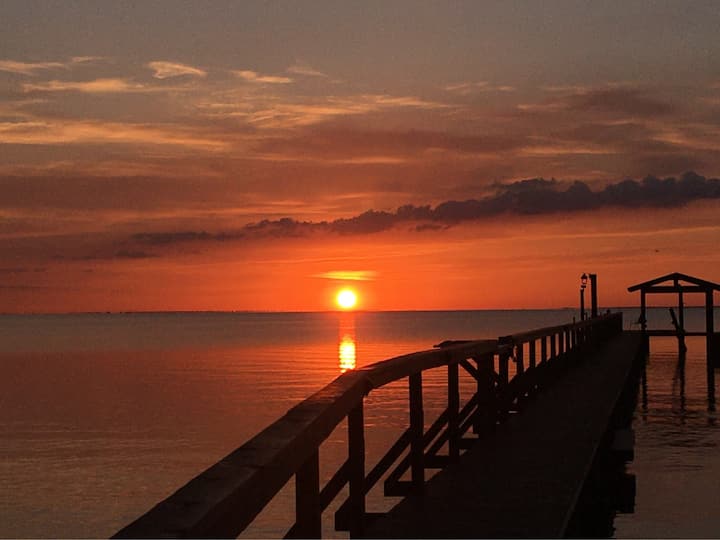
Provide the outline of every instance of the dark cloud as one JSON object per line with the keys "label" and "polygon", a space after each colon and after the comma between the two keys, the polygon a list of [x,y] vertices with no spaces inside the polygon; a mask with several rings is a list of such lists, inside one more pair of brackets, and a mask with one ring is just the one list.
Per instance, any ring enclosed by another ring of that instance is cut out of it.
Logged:
{"label": "dark cloud", "polygon": [[134,259],[143,259],[156,257],[156,255],[142,251],[130,250],[120,250],[115,253],[115,258]]}
{"label": "dark cloud", "polygon": [[140,243],[155,245],[171,244],[181,242],[216,240],[220,239],[219,236],[223,236],[223,232],[219,235],[213,234],[203,231],[180,231],[178,232],[151,232],[137,233],[132,236],[132,239]]}
{"label": "dark cloud", "polygon": [[567,102],[570,109],[580,111],[597,111],[607,113],[616,113],[633,116],[650,117],[669,114],[675,111],[675,106],[648,95],[639,89],[617,87],[609,88],[594,89],[567,97]]}
{"label": "dark cloud", "polygon": [[42,273],[47,271],[47,268],[43,267],[36,267],[32,268],[26,267],[7,267],[3,268],[0,268],[0,274],[9,274],[34,273]]}
{"label": "dark cloud", "polygon": [[504,152],[520,148],[526,144],[525,137],[511,136],[504,134],[470,135],[449,134],[438,131],[414,130],[362,130],[352,129],[342,126],[307,127],[302,133],[302,137],[276,138],[259,143],[254,149],[261,153],[288,156],[316,157],[323,160],[334,159],[353,159],[372,156],[413,157],[430,149],[454,151],[461,153],[471,153]]}
{"label": "dark cloud", "polygon": [[420,206],[404,205],[393,212],[370,210],[353,217],[320,222],[298,221],[288,217],[277,220],[266,220],[249,224],[234,232],[210,233],[205,231],[153,232],[135,234],[132,239],[139,243],[159,245],[201,241],[220,241],[275,237],[302,237],[321,232],[349,235],[356,235],[377,233],[407,224],[417,232],[443,229],[460,222],[477,221],[499,215],[544,215],[557,213],[585,211],[606,207],[645,208],[678,207],[699,199],[720,199],[720,179],[706,178],[693,172],[688,172],[677,178],[673,177],[659,178],[650,175],[640,181],[629,179],[610,184],[595,192],[583,181],[561,182],[554,179],[535,178],[506,183],[495,184],[493,193],[483,198],[443,202],[433,208],[429,205]]}

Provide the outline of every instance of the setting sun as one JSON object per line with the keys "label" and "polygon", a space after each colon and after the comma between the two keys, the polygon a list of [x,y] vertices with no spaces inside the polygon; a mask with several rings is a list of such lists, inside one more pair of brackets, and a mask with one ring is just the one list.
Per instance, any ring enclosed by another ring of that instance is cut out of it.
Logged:
{"label": "setting sun", "polygon": [[349,289],[342,289],[337,293],[336,300],[337,303],[340,308],[348,310],[354,308],[357,303],[357,295],[353,290]]}

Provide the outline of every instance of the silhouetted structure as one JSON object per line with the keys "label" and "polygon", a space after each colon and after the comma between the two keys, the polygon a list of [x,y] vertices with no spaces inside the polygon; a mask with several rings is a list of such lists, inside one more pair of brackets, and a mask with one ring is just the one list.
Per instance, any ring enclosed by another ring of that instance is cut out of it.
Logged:
{"label": "silhouetted structure", "polygon": [[[720,291],[720,285],[715,283],[691,276],[676,272],[628,287],[629,292],[640,291],[640,319],[641,329],[646,337],[657,335],[676,335],[678,339],[679,351],[683,352],[685,348],[684,336],[706,336],[706,356],[708,396],[712,405],[715,399],[714,367],[719,367],[720,359],[718,355],[716,335],[714,329],[714,306],[713,295],[715,291]],[[670,311],[675,330],[670,332],[654,330],[648,330],[646,314],[646,298],[647,294],[678,294],[678,311],[677,318],[672,307]],[[706,330],[702,332],[687,332],[684,323],[684,295],[688,293],[695,293],[704,294],[705,298],[706,320]]]}
{"label": "silhouetted structure", "polygon": [[[445,342],[434,349],[393,358],[344,373],[315,394],[291,409],[287,414],[116,534],[116,537],[234,537],[246,527],[291,478],[295,478],[296,520],[287,537],[320,538],[323,512],[348,486],[347,497],[335,513],[335,528],[349,531],[352,537],[483,537],[523,536],[544,537],[563,535],[595,455],[606,433],[614,431],[613,413],[621,402],[642,348],[640,334],[622,332],[622,313],[601,315],[578,323],[539,329],[491,340]],[[366,467],[364,405],[368,393],[400,379],[408,382],[409,426],[374,467]],[[320,476],[319,447],[342,421],[347,420],[347,459],[323,487]],[[447,371],[447,408],[431,423],[426,423],[423,402],[423,374],[438,367]],[[379,516],[366,511],[366,496],[382,479],[386,496],[407,496],[394,510]],[[471,376],[474,390],[470,396],[460,391],[459,376],[461,369]],[[427,481],[426,469],[443,469]],[[412,506],[419,496],[424,508]]]}

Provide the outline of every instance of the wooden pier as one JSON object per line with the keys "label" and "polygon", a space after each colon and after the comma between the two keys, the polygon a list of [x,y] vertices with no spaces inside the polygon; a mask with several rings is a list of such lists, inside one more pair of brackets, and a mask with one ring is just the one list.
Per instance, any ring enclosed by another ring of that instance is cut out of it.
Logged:
{"label": "wooden pier", "polygon": [[[562,535],[599,444],[611,425],[611,417],[642,348],[640,336],[622,332],[622,314],[609,314],[572,324],[540,329],[492,340],[446,342],[434,349],[393,358],[343,374],[219,462],[114,535],[118,538],[234,537],[243,531],[294,475],[296,488],[295,522],[287,537],[320,538],[322,512],[342,493],[348,494],[335,513],[336,529],[349,531],[352,537],[468,537],[513,536],[548,537]],[[408,381],[408,426],[377,464],[366,464],[365,447],[364,399],[371,391],[403,378]],[[347,460],[323,487],[319,473],[319,446],[347,418]],[[438,368],[447,372],[447,408],[427,427],[423,406],[423,373]],[[366,510],[366,495],[382,480],[385,495],[406,497],[387,514],[371,515]],[[463,402],[459,385],[459,370],[464,370],[474,379],[474,393]],[[442,469],[428,481],[427,469]]]}
{"label": "wooden pier", "polygon": [[525,410],[497,428],[494,434],[471,448],[459,461],[428,481],[422,496],[407,498],[369,527],[366,536],[380,538],[562,538],[565,532],[584,482],[600,444],[612,423],[611,419],[633,368],[632,360],[641,349],[642,340],[639,334],[624,333],[610,340],[604,347],[589,353],[582,363],[535,397]]}

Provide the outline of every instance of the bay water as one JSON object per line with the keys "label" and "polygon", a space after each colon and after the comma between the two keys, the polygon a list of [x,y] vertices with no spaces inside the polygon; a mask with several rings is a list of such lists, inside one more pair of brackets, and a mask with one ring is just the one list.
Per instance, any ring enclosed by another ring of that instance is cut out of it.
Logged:
{"label": "bay water", "polygon": [[[38,315],[0,315],[0,537],[107,537],[126,525],[344,371],[396,355],[426,349],[446,339],[482,339],[573,321],[576,310],[315,313],[149,313]],[[704,365],[704,338],[688,338],[688,352],[682,373],[678,371],[677,344],[675,338],[652,338],[645,389],[632,422],[637,435],[635,460],[628,468],[638,481],[634,513],[615,518],[615,536],[718,536],[720,520],[713,512],[712,502],[720,472],[719,434],[715,412],[708,409]],[[402,381],[372,393],[366,401],[368,465],[373,465],[407,425],[407,386]],[[293,521],[294,495],[290,484],[244,534],[253,537],[281,537]],[[328,479],[348,454],[342,424],[321,448],[321,474]],[[443,372],[426,379],[425,398],[430,417],[443,406]],[[703,309],[688,308],[685,321],[689,330],[703,330]],[[651,307],[648,318],[652,327],[669,327],[667,310]],[[368,500],[369,511],[383,511],[394,502],[375,495]],[[625,326],[636,328],[637,310],[625,310]],[[333,530],[330,510],[324,526],[327,535],[343,537]]]}

